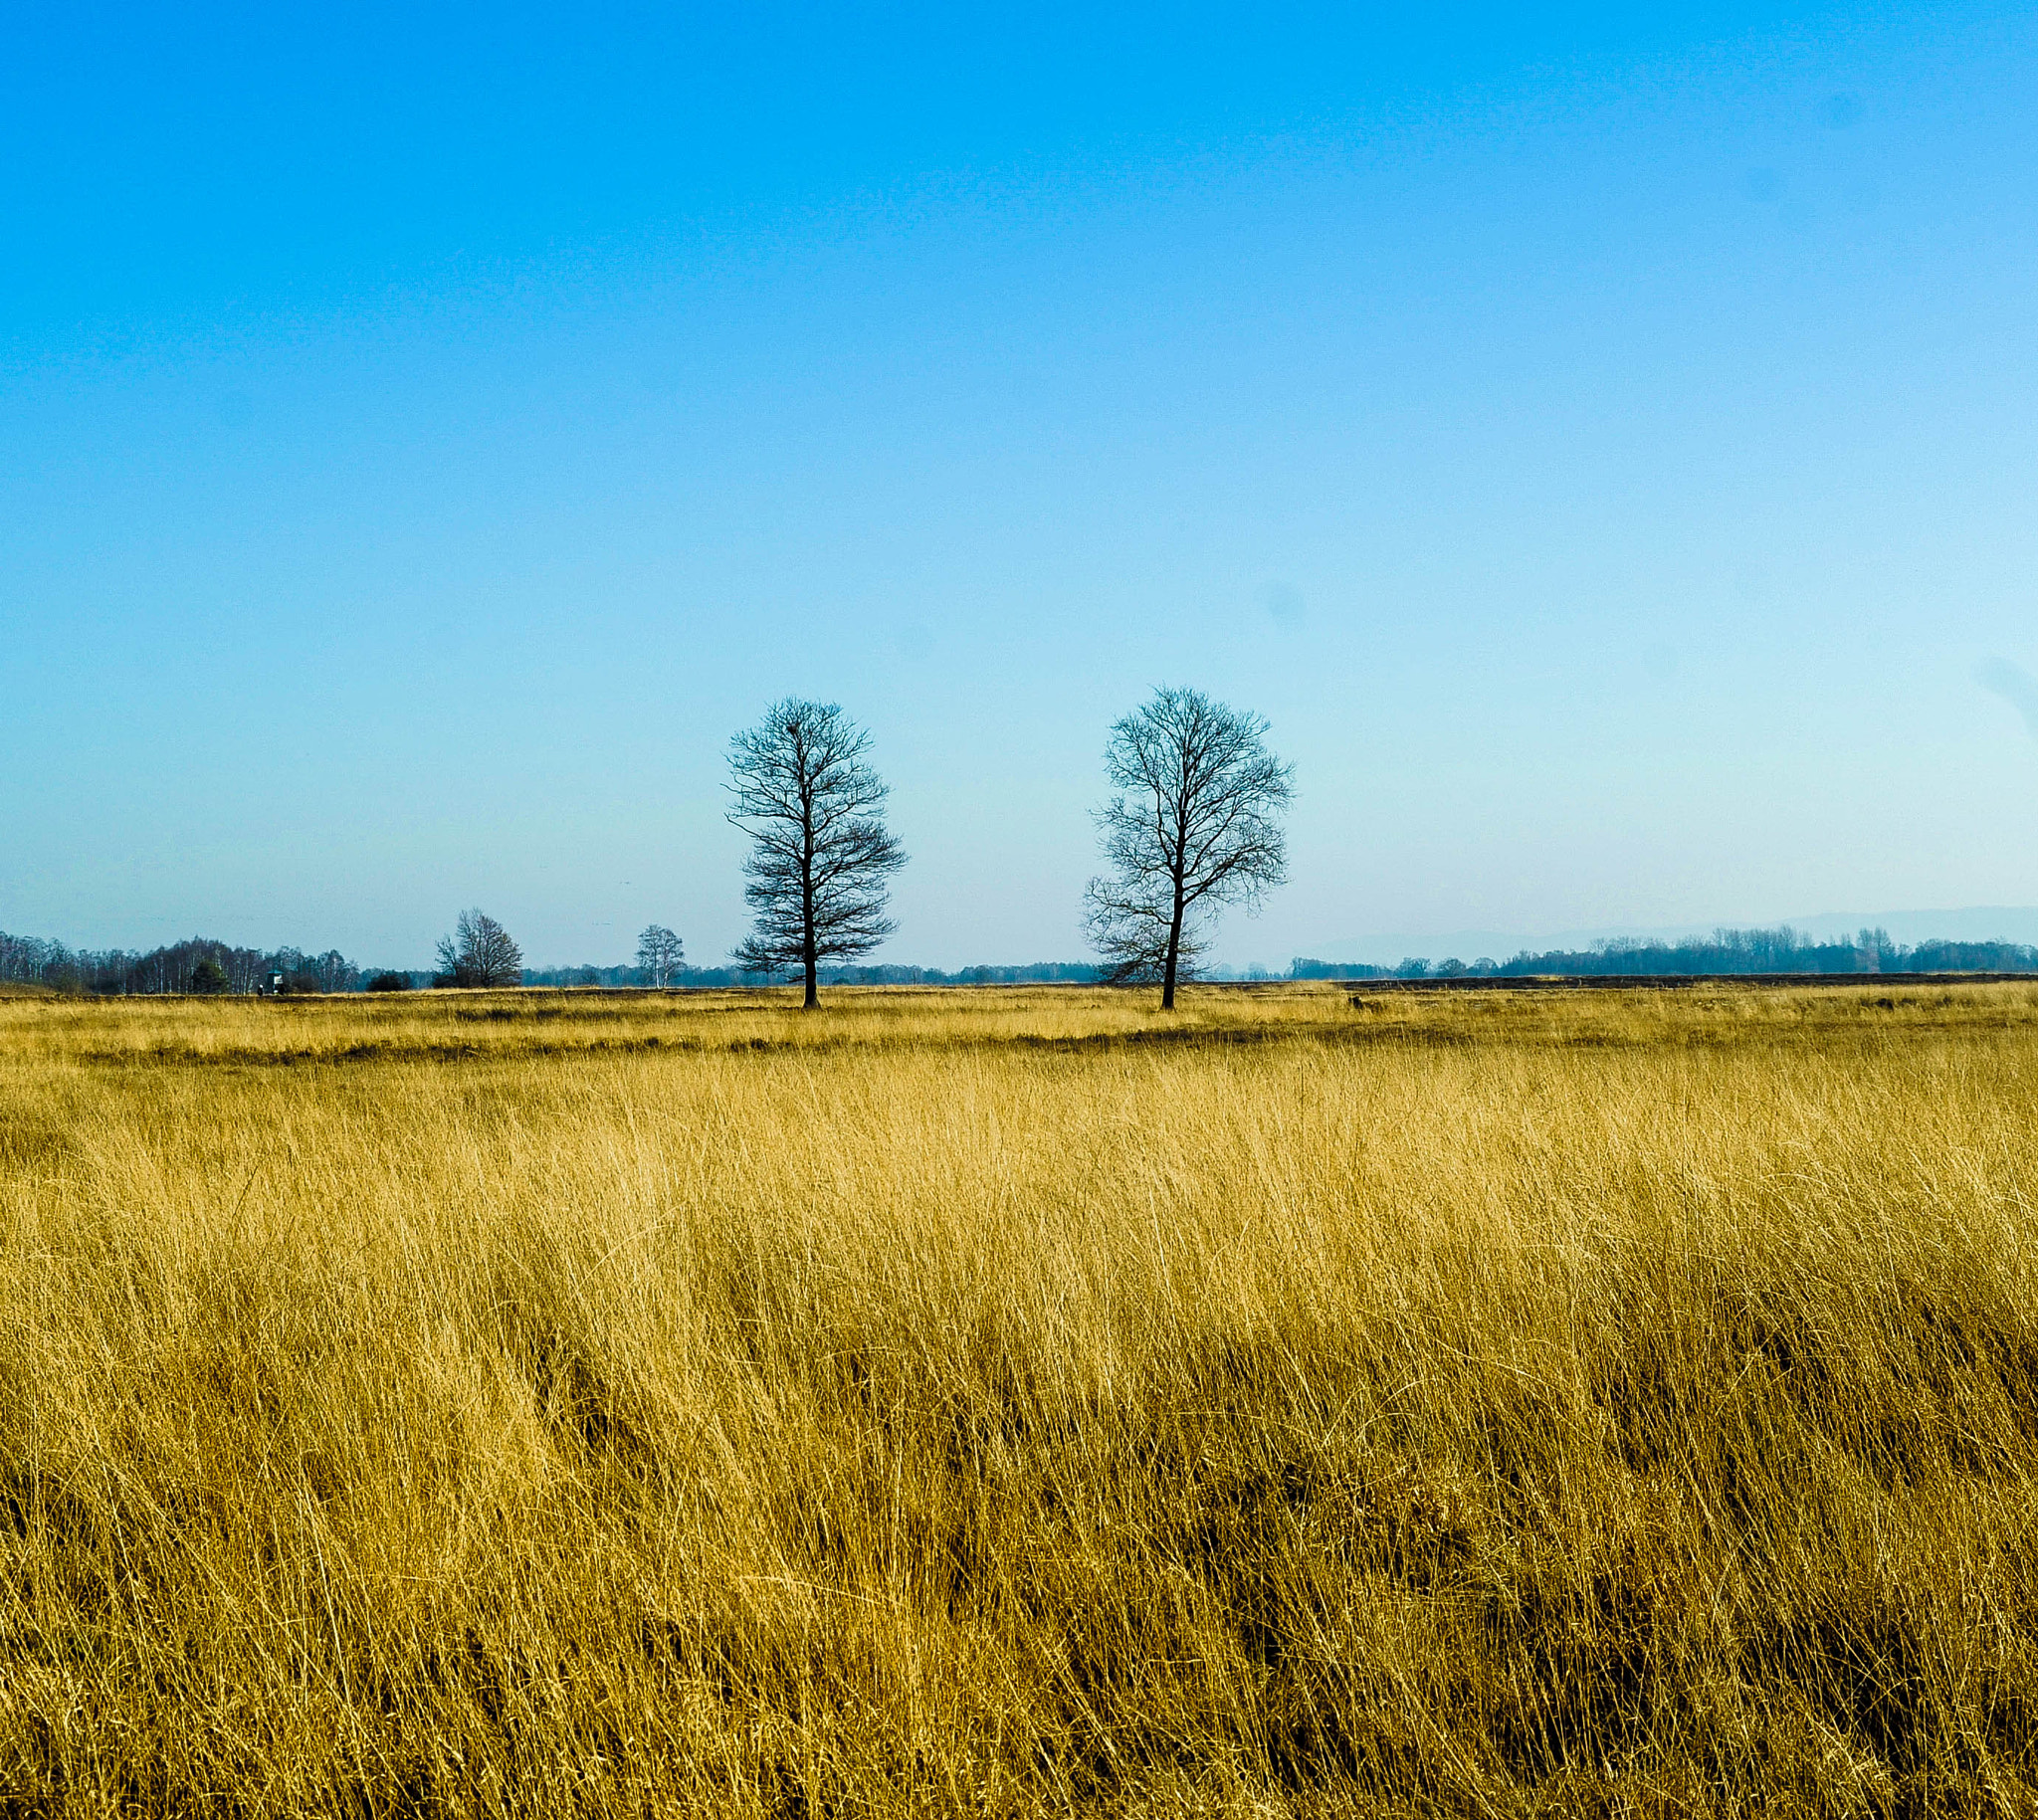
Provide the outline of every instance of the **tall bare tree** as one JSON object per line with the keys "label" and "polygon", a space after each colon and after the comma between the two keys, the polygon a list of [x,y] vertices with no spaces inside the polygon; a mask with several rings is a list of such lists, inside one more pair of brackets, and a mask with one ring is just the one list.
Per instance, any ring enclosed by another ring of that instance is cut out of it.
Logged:
{"label": "tall bare tree", "polygon": [[1087,926],[1113,981],[1159,980],[1163,1009],[1173,1009],[1177,979],[1192,976],[1220,907],[1237,903],[1255,910],[1266,892],[1286,881],[1285,833],[1278,817],[1294,797],[1293,768],[1276,757],[1263,741],[1270,724],[1257,714],[1239,712],[1192,690],[1160,688],[1146,705],[1115,723],[1106,752],[1107,775],[1119,793],[1096,813],[1108,875],[1091,880],[1086,893]]}
{"label": "tall bare tree", "polygon": [[637,967],[650,975],[652,986],[661,989],[667,988],[684,963],[684,945],[681,937],[671,929],[654,923],[646,927],[641,933],[636,958]]}
{"label": "tall bare tree", "polygon": [[476,908],[459,913],[453,934],[442,938],[437,946],[441,983],[474,987],[500,987],[520,984],[523,960],[518,946],[502,925]]}
{"label": "tall bare tree", "polygon": [[818,966],[823,960],[855,957],[879,945],[897,926],[887,916],[888,879],[908,858],[881,820],[889,788],[866,760],[870,737],[836,706],[789,698],[774,704],[758,723],[730,739],[730,822],[750,835],[754,848],[745,862],[745,898],[753,912],[753,931],[733,952],[740,966],[757,971],[801,970],[806,1009],[818,1006]]}

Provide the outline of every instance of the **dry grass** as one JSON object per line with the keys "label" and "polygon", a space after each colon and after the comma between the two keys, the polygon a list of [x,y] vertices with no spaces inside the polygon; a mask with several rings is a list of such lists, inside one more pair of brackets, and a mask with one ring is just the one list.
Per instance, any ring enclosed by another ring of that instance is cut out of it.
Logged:
{"label": "dry grass", "polygon": [[2037,990],[1873,989],[1347,998],[1333,989],[1197,994],[1165,1025],[1141,1001],[1091,991],[848,992],[810,1019],[765,996],[451,995],[378,1002],[0,1002],[0,1809],[26,1813],[2019,1813],[2038,1812]]}

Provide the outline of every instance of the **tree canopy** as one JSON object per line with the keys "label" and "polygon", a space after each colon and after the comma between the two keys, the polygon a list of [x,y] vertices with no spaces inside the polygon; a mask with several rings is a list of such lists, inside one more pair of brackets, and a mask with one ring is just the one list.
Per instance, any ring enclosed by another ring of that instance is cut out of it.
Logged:
{"label": "tree canopy", "polygon": [[1164,1009],[1172,1009],[1178,978],[1192,977],[1219,909],[1234,903],[1254,910],[1265,893],[1285,881],[1286,846],[1280,815],[1293,798],[1293,770],[1264,744],[1269,722],[1256,714],[1238,711],[1193,690],[1162,688],[1146,705],[1116,722],[1106,750],[1106,771],[1118,793],[1096,812],[1108,872],[1090,881],[1086,896],[1088,933],[1115,981],[1158,980]]}
{"label": "tree canopy", "polygon": [[798,972],[804,980],[806,1008],[817,1006],[820,963],[863,955],[881,944],[897,927],[887,914],[890,878],[908,858],[882,821],[889,788],[868,761],[869,735],[835,705],[788,698],[775,703],[755,725],[731,738],[729,756],[731,802],[726,819],[749,835],[753,847],[745,862],[745,900],[754,916],[751,932],[732,953],[739,967],[763,973]]}
{"label": "tree canopy", "polygon": [[439,975],[435,983],[450,986],[494,988],[520,984],[522,975],[522,958],[519,946],[500,923],[476,908],[460,912],[453,934],[441,938],[438,947]]}

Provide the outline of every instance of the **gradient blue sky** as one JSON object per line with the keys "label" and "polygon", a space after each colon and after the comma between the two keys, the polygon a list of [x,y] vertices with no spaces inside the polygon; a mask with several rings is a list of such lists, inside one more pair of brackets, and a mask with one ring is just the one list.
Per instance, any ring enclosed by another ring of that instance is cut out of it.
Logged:
{"label": "gradient blue sky", "polygon": [[2038,640],[2038,17],[2027,7],[1347,9],[543,9],[8,8],[0,74],[1,928],[131,947],[198,931],[421,964],[461,905],[483,904],[542,962],[624,959],[654,917],[711,963],[741,933],[740,838],[719,819],[726,735],[785,691],[836,699],[872,728],[908,851],[890,955],[937,964],[1075,956],[1106,724],[1158,682],[1189,683],[1266,713],[1299,774],[1291,883],[1258,921],[1229,920],[1221,958],[1347,952],[1369,934],[1762,921],[1821,910],[2038,903],[2038,746],[2014,703]]}

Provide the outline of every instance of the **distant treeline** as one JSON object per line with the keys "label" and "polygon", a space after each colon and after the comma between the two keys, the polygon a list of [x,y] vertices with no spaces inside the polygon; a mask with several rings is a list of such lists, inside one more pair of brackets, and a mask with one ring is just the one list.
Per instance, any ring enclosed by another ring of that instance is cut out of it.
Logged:
{"label": "distant treeline", "polygon": [[[1623,938],[1600,941],[1585,950],[1521,951],[1506,960],[1408,957],[1395,966],[1297,957],[1286,978],[1437,978],[1549,974],[1589,975],[1935,972],[2038,972],[2038,946],[2008,942],[1929,940],[1906,946],[1881,929],[1863,929],[1851,940],[1821,941],[1785,925],[1766,929],[1716,929],[1711,936],[1672,942]],[[198,936],[143,952],[72,949],[62,942],[0,933],[0,983],[27,983],[92,994],[250,993],[266,989],[280,974],[284,993],[348,992],[401,981],[423,989],[442,977],[430,970],[361,968],[333,949],[315,955],[291,947],[260,951]],[[820,981],[829,985],[957,985],[1098,982],[1105,970],[1081,961],[945,969],[898,964],[823,968]],[[522,983],[530,986],[633,988],[653,983],[641,966],[586,966],[522,969]],[[681,967],[671,976],[674,987],[737,987],[781,983],[792,976],[725,967]],[[1270,978],[1257,970],[1226,975],[1213,971],[1211,977]]]}
{"label": "distant treeline", "polygon": [[336,950],[314,955],[290,947],[267,951],[234,946],[219,940],[195,937],[143,952],[75,950],[60,941],[0,933],[0,982],[41,984],[64,990],[112,995],[199,992],[246,993],[266,988],[273,976],[281,974],[286,992],[345,992],[359,988],[361,971]]}
{"label": "distant treeline", "polygon": [[[1093,983],[1103,976],[1103,968],[1089,963],[1044,962],[1021,965],[969,967],[953,971],[904,964],[825,967],[819,970],[819,982],[828,985],[922,985],[1033,983]],[[625,988],[649,984],[644,969],[628,966],[524,969],[526,985],[567,987],[594,986]],[[731,968],[681,968],[674,973],[672,984],[682,987],[729,987],[788,982],[799,977],[791,973],[760,973]],[[416,982],[429,985],[432,975],[419,974]]]}
{"label": "distant treeline", "polygon": [[1711,936],[1672,942],[1626,938],[1605,939],[1584,950],[1520,951],[1507,960],[1409,957],[1394,967],[1297,958],[1289,970],[1292,979],[1473,976],[1938,972],[2038,972],[2038,947],[2010,942],[1928,940],[1906,946],[1879,928],[1863,928],[1850,940],[1822,941],[1784,924],[1775,928],[1716,929]]}
{"label": "distant treeline", "polygon": [[[289,946],[265,952],[199,936],[143,952],[74,949],[59,941],[0,933],[0,983],[33,984],[88,994],[250,993],[267,990],[279,974],[284,993],[348,992],[403,983],[411,988],[426,989],[445,977],[432,969],[380,969],[357,965],[335,950],[313,955]],[[1083,963],[1042,962],[1023,965],[969,967],[953,971],[909,965],[843,966],[822,970],[822,982],[833,985],[979,984],[1097,981],[1103,974],[1099,966]],[[521,969],[522,984],[535,986],[634,988],[654,983],[642,966],[586,966]],[[677,968],[670,983],[683,987],[735,987],[779,983],[796,976],[721,967]]]}

